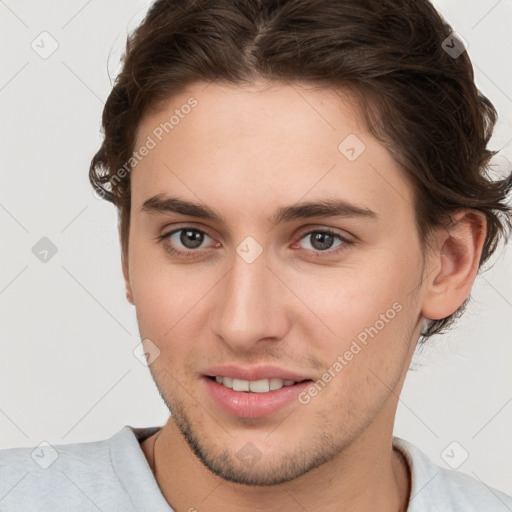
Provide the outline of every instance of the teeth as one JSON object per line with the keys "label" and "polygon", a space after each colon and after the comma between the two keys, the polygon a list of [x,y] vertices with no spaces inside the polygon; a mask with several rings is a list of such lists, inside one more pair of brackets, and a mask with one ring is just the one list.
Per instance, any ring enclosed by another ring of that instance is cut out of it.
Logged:
{"label": "teeth", "polygon": [[262,380],[253,381],[249,381],[249,390],[252,392],[262,393],[267,392],[270,390],[270,386],[269,381],[268,379],[260,379]]}
{"label": "teeth", "polygon": [[233,379],[232,382],[232,389],[235,391],[249,391],[249,381],[238,379]]}
{"label": "teeth", "polygon": [[290,386],[296,383],[292,380],[283,380],[278,378],[264,379],[253,381],[239,379],[235,379],[228,377],[216,376],[215,378],[216,382],[236,391],[241,391],[259,393],[263,393],[274,390],[278,390],[285,386]]}
{"label": "teeth", "polygon": [[270,390],[276,390],[281,388],[282,386],[283,388],[283,380],[276,378],[272,378],[269,380],[269,384]]}

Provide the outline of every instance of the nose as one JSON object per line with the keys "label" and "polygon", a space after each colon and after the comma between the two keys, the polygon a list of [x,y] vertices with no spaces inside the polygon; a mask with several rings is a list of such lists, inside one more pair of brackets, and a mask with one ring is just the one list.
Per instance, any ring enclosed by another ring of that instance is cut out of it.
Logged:
{"label": "nose", "polygon": [[269,268],[269,263],[264,252],[254,261],[249,263],[235,253],[233,259],[233,264],[231,269],[218,285],[220,288],[216,295],[216,301],[212,322],[212,329],[216,335],[235,351],[242,352],[249,352],[254,349],[256,345],[266,342],[282,339],[289,327],[289,319],[285,287],[276,276],[276,271]]}

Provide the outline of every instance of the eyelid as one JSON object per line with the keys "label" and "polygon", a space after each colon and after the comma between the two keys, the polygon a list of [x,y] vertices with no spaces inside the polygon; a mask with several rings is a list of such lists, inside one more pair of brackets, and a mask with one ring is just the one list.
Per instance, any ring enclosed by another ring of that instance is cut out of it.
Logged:
{"label": "eyelid", "polygon": [[166,238],[179,231],[188,229],[196,231],[206,235],[213,239],[215,238],[210,234],[206,228],[201,227],[197,227],[191,222],[175,225],[165,227],[161,230],[162,234],[157,236],[156,240]]}
{"label": "eyelid", "polygon": [[[306,235],[310,235],[316,232],[326,233],[339,238],[342,243],[333,249],[331,248],[324,251],[304,249],[302,250],[316,257],[322,257],[336,256],[348,247],[356,242],[350,236],[346,236],[335,228],[319,225],[308,225],[302,227],[294,237],[296,240],[292,245],[294,248]],[[180,226],[175,226],[157,237],[157,242],[165,242],[169,237],[178,232],[189,229],[207,236],[215,241],[215,238],[210,235],[208,231],[188,223]],[[177,249],[169,245],[163,247],[169,252],[173,254],[180,254],[186,256],[192,257],[196,254],[200,254],[210,247],[206,247],[195,249]]]}
{"label": "eyelid", "polygon": [[309,226],[306,230],[301,232],[298,236],[297,242],[294,242],[292,246],[294,248],[298,246],[302,240],[315,233],[321,233],[330,235],[331,237],[338,238],[340,244],[323,251],[311,249],[302,249],[311,258],[321,258],[338,257],[345,251],[350,248],[350,246],[356,243],[333,228],[323,227],[313,227]]}
{"label": "eyelid", "polygon": [[334,234],[347,241],[348,242],[355,241],[353,236],[346,232],[342,231],[338,228],[333,228],[333,227],[315,224],[316,225],[309,225],[301,227],[298,232],[297,236],[301,238],[305,235],[314,232],[325,232],[329,233]]}
{"label": "eyelid", "polygon": [[[206,230],[187,224],[187,225],[175,227],[169,231],[165,231],[164,234],[158,236],[157,239],[158,240],[164,241],[169,238],[173,235],[181,231],[191,230],[206,236],[213,240],[213,241],[217,243],[214,237],[209,234]],[[203,247],[198,249],[183,249],[183,252],[199,252],[207,248]]]}
{"label": "eyelid", "polygon": [[[294,237],[303,236],[313,231],[331,232],[350,242],[351,241],[355,241],[353,235],[350,234],[344,231],[340,233],[339,228],[335,228],[328,226],[316,224],[312,224],[303,226],[298,230],[298,234],[295,234]],[[189,228],[204,234],[213,239],[216,237],[210,235],[207,229],[201,227],[197,227],[189,222],[182,225],[173,226],[168,232],[164,227],[164,233],[155,238],[159,239],[169,236],[180,230]]]}
{"label": "eyelid", "polygon": [[[299,237],[299,241],[306,235],[316,231],[325,232],[337,235],[348,242],[352,242],[353,235],[343,232],[344,233],[339,232],[337,228],[333,228],[316,224],[311,224],[313,225],[302,226],[294,237],[295,238]],[[164,233],[156,237],[157,241],[163,238],[167,238],[178,231],[189,229],[193,230],[208,236],[213,240],[216,239],[203,228],[199,228],[189,223],[181,226],[175,226],[168,231],[164,229]]]}

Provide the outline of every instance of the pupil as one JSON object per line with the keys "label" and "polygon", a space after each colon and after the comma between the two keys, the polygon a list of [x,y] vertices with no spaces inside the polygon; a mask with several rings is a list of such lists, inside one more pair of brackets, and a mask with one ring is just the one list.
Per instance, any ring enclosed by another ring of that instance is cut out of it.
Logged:
{"label": "pupil", "polygon": [[[314,244],[313,242],[312,244],[314,248],[321,250],[322,249],[329,249],[332,244],[333,240],[333,236],[327,233],[317,233],[313,235],[312,234]],[[316,242],[320,242],[320,246],[316,246],[315,244]],[[325,241],[327,238],[328,242]]]}
{"label": "pupil", "polygon": [[196,248],[201,245],[202,241],[203,234],[195,231],[189,230],[183,230],[180,236],[180,240],[184,245],[186,247],[191,249]]}
{"label": "pupil", "polygon": [[[180,237],[180,241],[188,248],[196,248],[200,246],[203,240],[203,234],[195,231],[189,230],[183,230]],[[323,250],[328,249],[331,247],[333,240],[333,236],[327,233],[317,233],[312,235],[311,236],[312,240],[312,244],[316,249]]]}

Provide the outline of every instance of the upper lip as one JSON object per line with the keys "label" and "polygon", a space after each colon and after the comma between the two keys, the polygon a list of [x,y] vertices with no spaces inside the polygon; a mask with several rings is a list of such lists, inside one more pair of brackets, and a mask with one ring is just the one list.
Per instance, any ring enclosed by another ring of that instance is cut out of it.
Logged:
{"label": "upper lip", "polygon": [[292,380],[298,382],[311,379],[311,377],[303,374],[274,366],[259,366],[245,367],[231,364],[229,365],[222,365],[209,368],[204,372],[204,375],[211,377],[219,376],[251,381],[266,379],[277,378],[284,380]]}

